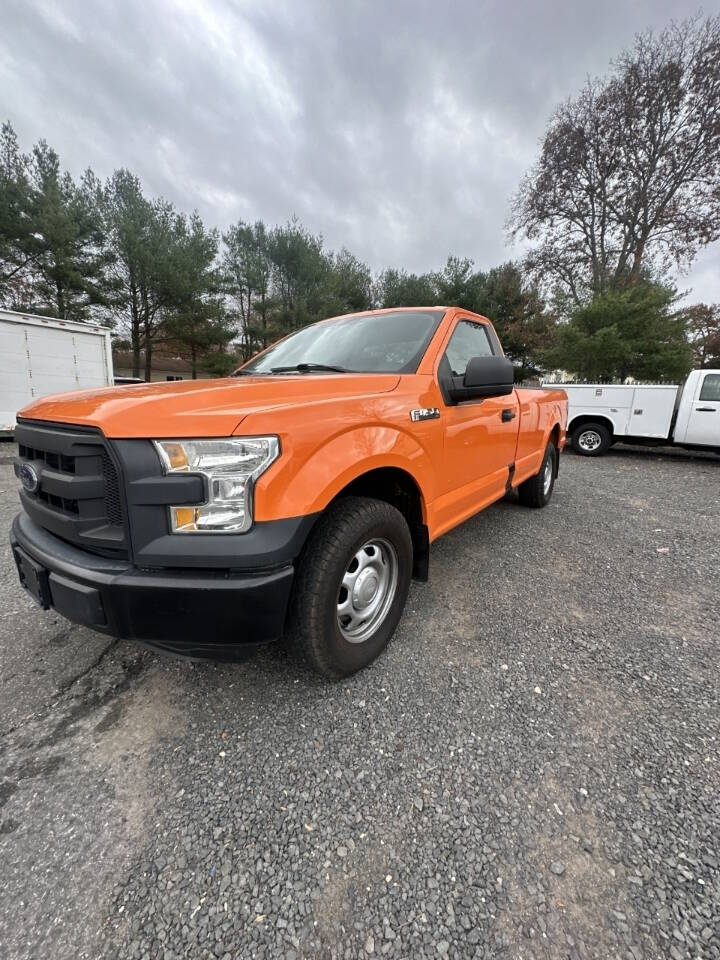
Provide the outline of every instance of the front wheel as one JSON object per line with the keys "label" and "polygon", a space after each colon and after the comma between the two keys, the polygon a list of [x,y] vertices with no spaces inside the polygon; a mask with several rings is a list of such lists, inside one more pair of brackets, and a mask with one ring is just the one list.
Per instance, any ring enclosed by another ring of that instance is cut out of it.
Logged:
{"label": "front wheel", "polygon": [[295,644],[317,672],[334,679],[350,675],[373,661],[387,645],[400,619],[409,589],[413,560],[413,548],[409,528],[402,514],[389,503],[368,498],[346,497],[333,504],[312,531],[297,572],[293,592],[290,628]]}
{"label": "front wheel", "polygon": [[558,450],[551,441],[547,446],[539,472],[522,483],[518,488],[520,502],[524,505],[535,508],[541,508],[547,505],[551,498],[557,473],[557,464]]}

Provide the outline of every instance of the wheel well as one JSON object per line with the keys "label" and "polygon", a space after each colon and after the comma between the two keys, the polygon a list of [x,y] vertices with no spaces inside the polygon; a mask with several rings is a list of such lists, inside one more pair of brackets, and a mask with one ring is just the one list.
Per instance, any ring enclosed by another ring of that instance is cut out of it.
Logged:
{"label": "wheel well", "polygon": [[407,521],[413,541],[413,579],[426,581],[428,577],[429,551],[429,537],[427,527],[423,518],[423,498],[415,480],[410,474],[398,468],[389,467],[376,469],[363,474],[352,481],[338,493],[332,502],[347,496],[364,496],[388,502],[401,512]]}
{"label": "wheel well", "polygon": [[575,417],[568,426],[568,433],[571,434],[579,427],[585,424],[592,423],[600,424],[606,427],[610,433],[611,437],[614,436],[614,425],[610,419],[602,415],[595,416],[586,414]]}

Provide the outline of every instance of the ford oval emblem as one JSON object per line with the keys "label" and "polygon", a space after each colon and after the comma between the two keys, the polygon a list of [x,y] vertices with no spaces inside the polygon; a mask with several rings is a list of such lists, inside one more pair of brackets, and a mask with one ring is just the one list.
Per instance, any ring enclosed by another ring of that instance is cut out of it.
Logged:
{"label": "ford oval emblem", "polygon": [[18,472],[18,476],[24,488],[30,493],[35,493],[39,487],[39,477],[33,466],[27,463],[23,463],[20,467]]}

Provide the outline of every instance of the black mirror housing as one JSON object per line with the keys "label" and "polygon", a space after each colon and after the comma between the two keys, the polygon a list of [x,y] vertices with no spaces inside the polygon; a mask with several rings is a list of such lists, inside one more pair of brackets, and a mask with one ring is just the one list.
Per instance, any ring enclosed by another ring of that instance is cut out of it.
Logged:
{"label": "black mirror housing", "polygon": [[462,381],[458,378],[453,378],[451,393],[452,399],[457,402],[512,394],[514,387],[514,368],[510,360],[503,356],[493,356],[472,357],[469,361]]}

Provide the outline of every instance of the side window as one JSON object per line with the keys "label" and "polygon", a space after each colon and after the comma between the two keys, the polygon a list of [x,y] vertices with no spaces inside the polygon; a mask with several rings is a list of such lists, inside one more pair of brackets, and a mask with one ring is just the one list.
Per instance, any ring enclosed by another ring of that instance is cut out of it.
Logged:
{"label": "side window", "polygon": [[494,353],[486,329],[485,325],[462,319],[458,322],[452,335],[445,354],[453,377],[463,377],[468,363],[471,358],[479,356],[489,356]]}
{"label": "side window", "polygon": [[700,394],[699,400],[704,401],[712,401],[716,402],[720,401],[720,374],[705,374]]}

